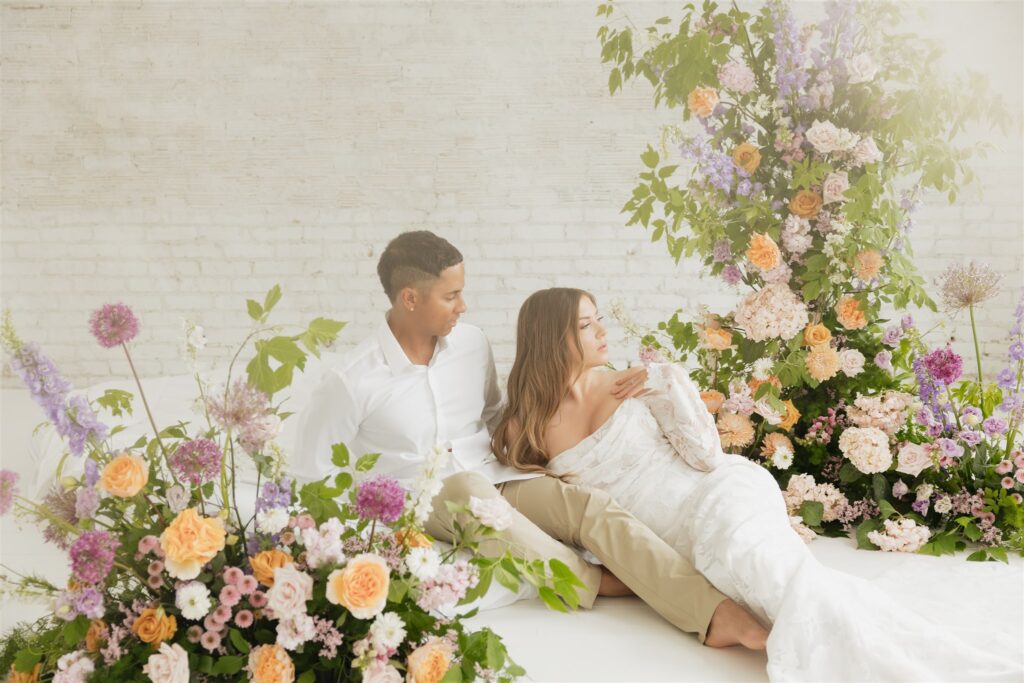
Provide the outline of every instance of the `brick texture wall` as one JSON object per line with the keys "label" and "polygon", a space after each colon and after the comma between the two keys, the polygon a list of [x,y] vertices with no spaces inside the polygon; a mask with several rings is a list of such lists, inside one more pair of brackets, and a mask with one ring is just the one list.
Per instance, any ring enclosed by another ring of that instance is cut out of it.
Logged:
{"label": "brick texture wall", "polygon": [[[223,356],[249,329],[243,301],[280,282],[285,294],[275,319],[289,324],[322,314],[350,321],[339,346],[350,346],[375,326],[386,303],[375,277],[375,259],[389,238],[405,229],[430,228],[454,242],[467,256],[469,319],[489,332],[502,371],[512,362],[516,310],[529,291],[558,284],[586,287],[605,302],[618,297],[643,324],[705,304],[724,312],[739,295],[700,275],[699,263],[677,265],[638,228],[625,228],[618,212],[640,167],[638,155],[673,113],[651,108],[650,89],[639,85],[610,98],[595,36],[594,4],[582,1],[225,3],[221,2],[80,2],[65,4],[24,0],[2,4],[2,297],[24,337],[37,340],[79,386],[126,372],[122,356],[99,348],[87,333],[88,311],[109,300],[132,304],[144,323],[135,353],[144,376],[183,373],[177,350],[182,315],[206,326],[212,357]],[[931,280],[951,260],[971,258],[987,262],[1006,275],[1007,290],[979,314],[988,372],[997,370],[1024,266],[1020,129],[1009,135],[971,131],[994,148],[976,167],[980,182],[953,207],[934,197],[919,212],[912,239],[922,270]],[[1021,4],[981,2],[966,10],[945,2],[920,25],[957,36],[962,51],[978,60],[999,59],[1001,88],[1018,108],[1021,94]],[[631,4],[640,21],[677,13],[676,2]],[[968,351],[963,320],[942,329]],[[619,347],[618,361],[633,351]]]}

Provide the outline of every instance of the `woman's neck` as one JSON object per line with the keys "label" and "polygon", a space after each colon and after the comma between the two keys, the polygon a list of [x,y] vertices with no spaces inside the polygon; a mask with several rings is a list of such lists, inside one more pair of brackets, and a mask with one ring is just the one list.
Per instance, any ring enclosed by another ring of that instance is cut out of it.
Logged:
{"label": "woman's neck", "polygon": [[596,379],[593,368],[585,368],[574,382],[570,386],[567,393],[568,400],[579,403],[583,403],[589,394],[593,386]]}

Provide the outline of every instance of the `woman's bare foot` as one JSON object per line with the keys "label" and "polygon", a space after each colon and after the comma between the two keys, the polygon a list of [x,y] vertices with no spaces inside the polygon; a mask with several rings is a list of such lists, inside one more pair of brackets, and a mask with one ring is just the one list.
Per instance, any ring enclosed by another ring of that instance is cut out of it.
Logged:
{"label": "woman's bare foot", "polygon": [[717,608],[710,623],[705,639],[704,644],[708,646],[717,648],[741,645],[752,650],[765,650],[768,631],[750,614],[731,599],[725,599]]}
{"label": "woman's bare foot", "polygon": [[601,566],[601,579],[598,594],[599,596],[618,597],[633,595],[633,592],[624,583],[605,568]]}

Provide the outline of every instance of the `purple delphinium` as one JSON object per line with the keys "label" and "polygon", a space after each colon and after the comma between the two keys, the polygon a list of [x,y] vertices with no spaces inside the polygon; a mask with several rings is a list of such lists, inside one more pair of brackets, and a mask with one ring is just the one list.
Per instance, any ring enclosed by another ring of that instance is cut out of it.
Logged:
{"label": "purple delphinium", "polygon": [[70,549],[73,578],[84,584],[93,585],[103,582],[111,570],[113,565],[116,550],[121,542],[111,534],[105,531],[86,531],[73,543]]}
{"label": "purple delphinium", "polygon": [[923,363],[931,377],[948,386],[952,385],[962,374],[962,358],[948,346],[945,348],[933,350],[924,357]]}
{"label": "purple delphinium", "polygon": [[[935,381],[926,363],[926,358],[918,357],[913,362],[912,366],[916,376],[918,384],[919,397],[926,407],[930,409],[933,418],[940,427],[940,434],[942,428],[951,429],[953,425],[940,401],[942,389]],[[929,434],[933,436],[937,436],[930,429]]]}
{"label": "purple delphinium", "polygon": [[1000,388],[1008,390],[1014,388],[1017,380],[1015,372],[1010,368],[1003,368],[997,375],[997,383]]}
{"label": "purple delphinium", "polygon": [[1011,344],[1008,350],[1008,354],[1011,360],[1019,361],[1024,360],[1024,342],[1018,340]]}
{"label": "purple delphinium", "polygon": [[106,304],[92,313],[90,320],[90,330],[102,347],[111,348],[129,342],[138,334],[139,326],[138,320],[132,311],[127,305],[120,303]]}
{"label": "purple delphinium", "polygon": [[220,471],[223,455],[218,445],[212,439],[201,438],[181,443],[167,459],[171,469],[180,480],[186,481],[195,486],[199,486],[217,477]]}
{"label": "purple delphinium", "polygon": [[16,486],[19,474],[11,470],[0,470],[0,515],[4,515],[8,513],[13,506],[14,499],[17,494]]}
{"label": "purple delphinium", "polygon": [[66,437],[68,441],[70,451],[73,455],[80,456],[84,453],[86,444],[91,441],[96,442],[106,438],[109,429],[101,422],[91,408],[85,396],[79,394],[72,396],[68,399],[67,413],[69,417],[69,428]]}
{"label": "purple delphinium", "polygon": [[775,81],[777,86],[779,99],[786,109],[785,99],[802,91],[807,83],[810,74],[803,68],[805,58],[797,24],[789,6],[780,2],[771,6],[770,15],[774,25],[773,39],[775,47]]}
{"label": "purple delphinium", "polygon": [[84,477],[86,486],[93,487],[98,483],[100,476],[100,472],[98,463],[90,458],[85,460],[84,471]]}
{"label": "purple delphinium", "polygon": [[917,500],[912,503],[911,506],[912,509],[919,514],[923,515],[927,515],[929,507],[929,502],[928,498],[923,500]]}
{"label": "purple delphinium", "polygon": [[1000,435],[1006,432],[1008,426],[1005,420],[994,416],[992,416],[984,420],[982,427],[985,433],[991,436]]}
{"label": "purple delphinium", "polygon": [[262,493],[256,502],[255,510],[258,512],[269,509],[289,506],[292,500],[291,493],[291,480],[287,478],[283,478],[279,483],[271,482],[266,482],[263,487]]}
{"label": "purple delphinium", "polygon": [[405,491],[395,479],[381,475],[364,482],[359,486],[356,499],[356,511],[361,518],[367,520],[376,519],[386,524],[390,524],[399,518],[404,507]]}
{"label": "purple delphinium", "polygon": [[706,139],[696,139],[680,144],[680,151],[684,158],[691,158],[695,160],[698,173],[702,175],[709,186],[729,195],[738,179],[748,178],[750,174],[738,166],[730,155],[714,150]]}

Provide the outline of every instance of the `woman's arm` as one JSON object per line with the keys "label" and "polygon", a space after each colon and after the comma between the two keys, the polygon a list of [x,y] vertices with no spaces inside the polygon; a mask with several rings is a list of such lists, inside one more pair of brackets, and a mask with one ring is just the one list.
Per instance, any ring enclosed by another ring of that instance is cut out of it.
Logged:
{"label": "woman's arm", "polygon": [[724,457],[715,421],[701,399],[697,388],[683,368],[676,364],[653,364],[648,368],[647,392],[642,398],[648,406],[666,437],[680,456],[696,469],[703,471],[714,469]]}

